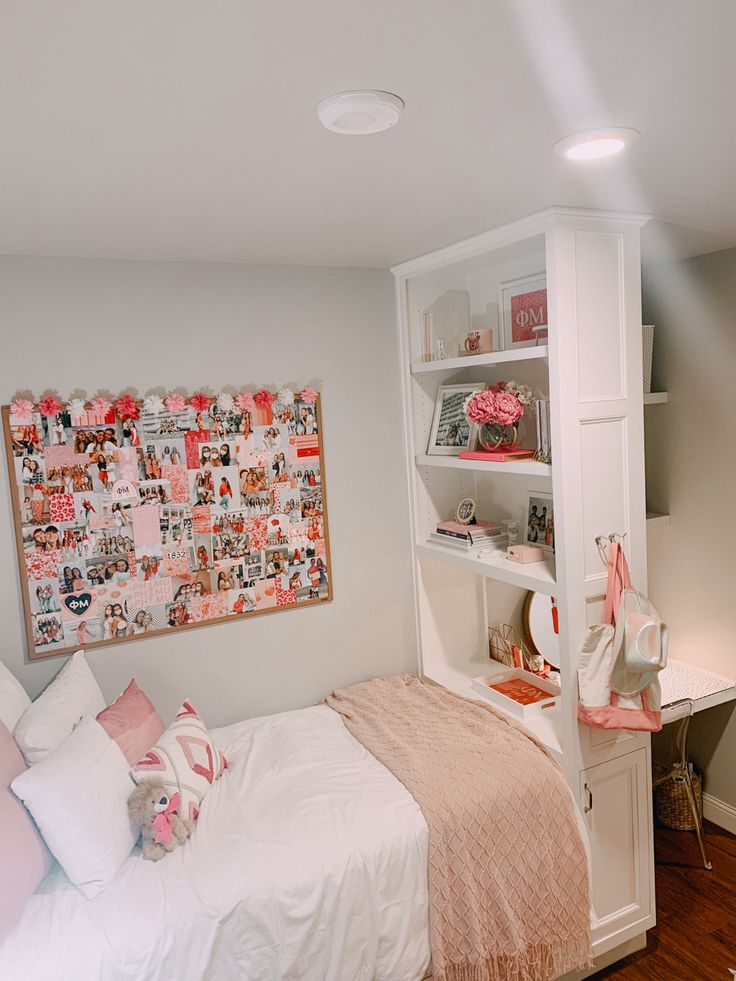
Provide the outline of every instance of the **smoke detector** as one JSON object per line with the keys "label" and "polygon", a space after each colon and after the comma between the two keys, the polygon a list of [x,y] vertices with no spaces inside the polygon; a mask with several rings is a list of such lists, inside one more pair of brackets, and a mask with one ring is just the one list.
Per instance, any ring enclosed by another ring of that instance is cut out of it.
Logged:
{"label": "smoke detector", "polygon": [[333,132],[345,135],[367,135],[383,131],[394,126],[398,120],[404,107],[404,101],[396,95],[388,92],[373,90],[361,90],[336,93],[320,101],[317,107],[317,115],[325,128]]}

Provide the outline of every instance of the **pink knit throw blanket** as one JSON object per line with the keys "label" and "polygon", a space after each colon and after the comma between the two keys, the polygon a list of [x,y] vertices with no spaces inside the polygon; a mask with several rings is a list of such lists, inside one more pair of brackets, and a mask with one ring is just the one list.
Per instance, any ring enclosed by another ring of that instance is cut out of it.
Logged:
{"label": "pink knit throw blanket", "polygon": [[396,676],[363,683],[330,693],[325,702],[342,716],[350,732],[401,781],[421,807],[429,828],[430,940],[434,981],[549,981],[591,962],[587,861],[570,794],[559,767],[527,730],[487,704],[471,701],[411,676]]}

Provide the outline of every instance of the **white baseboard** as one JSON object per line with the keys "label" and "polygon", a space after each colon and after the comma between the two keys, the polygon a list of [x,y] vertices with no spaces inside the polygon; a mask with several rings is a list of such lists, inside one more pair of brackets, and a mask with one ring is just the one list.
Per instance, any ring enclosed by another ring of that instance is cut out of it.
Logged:
{"label": "white baseboard", "polygon": [[736,835],[736,808],[704,792],[703,797],[703,815],[705,819]]}

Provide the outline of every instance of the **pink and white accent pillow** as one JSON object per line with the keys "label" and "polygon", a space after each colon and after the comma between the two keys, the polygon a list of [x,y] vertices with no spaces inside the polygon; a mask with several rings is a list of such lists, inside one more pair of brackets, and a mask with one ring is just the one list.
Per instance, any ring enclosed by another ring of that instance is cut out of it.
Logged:
{"label": "pink and white accent pillow", "polygon": [[130,765],[135,766],[138,761],[159,739],[165,733],[165,727],[153,704],[133,679],[115,701],[96,716],[97,720],[107,733],[118,745]]}
{"label": "pink and white accent pillow", "polygon": [[202,801],[212,785],[229,765],[221,751],[217,749],[196,709],[187,700],[181,706],[174,721],[157,742],[138,762],[132,769],[131,774],[136,783],[146,779],[155,779],[163,781],[170,796],[178,792],[181,800],[181,816],[196,822]]}

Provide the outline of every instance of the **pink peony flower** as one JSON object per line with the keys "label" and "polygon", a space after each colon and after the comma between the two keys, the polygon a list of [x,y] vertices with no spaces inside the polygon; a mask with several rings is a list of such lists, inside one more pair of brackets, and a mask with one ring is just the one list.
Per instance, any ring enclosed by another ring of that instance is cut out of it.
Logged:
{"label": "pink peony flower", "polygon": [[503,391],[495,393],[495,414],[494,421],[502,425],[514,425],[520,418],[523,412],[523,407],[516,395],[510,392]]}
{"label": "pink peony flower", "polygon": [[235,404],[240,412],[252,412],[255,405],[255,401],[253,395],[248,392],[242,392],[235,397]]}
{"label": "pink peony flower", "polygon": [[208,396],[201,392],[198,392],[190,399],[190,403],[197,412],[205,412],[209,407],[211,400]]}
{"label": "pink peony flower", "polygon": [[115,406],[118,416],[122,419],[138,418],[138,410],[136,401],[131,395],[125,394],[118,399]]}
{"label": "pink peony flower", "polygon": [[59,400],[54,396],[50,395],[46,395],[40,400],[38,408],[42,415],[47,416],[55,416],[61,412],[62,406]]}
{"label": "pink peony flower", "polygon": [[176,413],[183,411],[185,409],[186,403],[184,396],[177,392],[173,392],[166,397],[164,401],[166,408],[169,412]]}
{"label": "pink peony flower", "polygon": [[91,400],[91,411],[97,415],[106,416],[112,407],[112,403],[108,400],[102,397],[97,397]]}
{"label": "pink peony flower", "polygon": [[255,394],[254,399],[255,404],[262,408],[266,408],[272,405],[274,398],[273,394],[264,388]]}
{"label": "pink peony flower", "polygon": [[318,393],[312,386],[307,386],[301,393],[299,397],[301,402],[308,404],[313,404],[317,401]]}
{"label": "pink peony flower", "polygon": [[10,409],[11,415],[16,418],[25,421],[31,420],[34,408],[33,402],[27,399],[20,398],[14,400],[11,404]]}
{"label": "pink peony flower", "polygon": [[474,393],[467,399],[465,409],[466,415],[469,421],[480,425],[486,423],[495,421],[495,415],[496,393],[490,390],[481,390]]}

